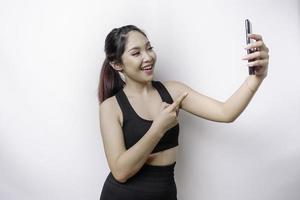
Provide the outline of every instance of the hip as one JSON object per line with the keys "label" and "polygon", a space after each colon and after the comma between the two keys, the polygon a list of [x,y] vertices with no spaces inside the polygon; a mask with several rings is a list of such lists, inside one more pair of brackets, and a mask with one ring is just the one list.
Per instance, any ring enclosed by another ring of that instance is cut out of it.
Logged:
{"label": "hip", "polygon": [[142,199],[150,200],[159,198],[169,200],[177,200],[177,190],[175,181],[174,176],[174,169],[176,162],[172,164],[165,166],[158,166],[150,165],[146,163],[135,175],[131,177],[124,183],[117,181],[113,176],[111,172],[108,175],[104,183],[101,195],[100,200],[106,200],[109,194],[109,199],[114,199],[113,195],[117,199]]}

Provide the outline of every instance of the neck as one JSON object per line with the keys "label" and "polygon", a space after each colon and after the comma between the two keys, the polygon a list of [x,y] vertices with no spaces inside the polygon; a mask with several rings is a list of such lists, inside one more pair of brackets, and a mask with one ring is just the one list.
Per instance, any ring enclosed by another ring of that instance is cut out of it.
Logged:
{"label": "neck", "polygon": [[152,81],[148,81],[143,83],[134,81],[129,80],[131,81],[126,81],[126,83],[124,87],[124,91],[128,94],[133,95],[147,95],[152,91],[153,91]]}

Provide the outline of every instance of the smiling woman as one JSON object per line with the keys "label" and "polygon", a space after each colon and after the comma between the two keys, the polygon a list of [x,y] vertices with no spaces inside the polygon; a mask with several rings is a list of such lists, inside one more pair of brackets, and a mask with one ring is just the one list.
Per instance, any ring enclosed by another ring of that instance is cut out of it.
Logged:
{"label": "smiling woman", "polygon": [[[102,70],[100,79],[103,80],[99,86],[100,113],[101,132],[108,162],[111,172],[107,177],[100,198],[101,200],[110,199],[140,199],[143,197],[149,199],[176,199],[177,193],[174,177],[174,172],[176,153],[178,142],[179,127],[176,116],[179,102],[177,102],[172,107],[168,105],[173,103],[173,99],[162,83],[158,81],[153,81],[153,73],[156,60],[156,55],[150,43],[145,34],[135,26],[131,25],[115,29],[107,36],[105,50],[108,56],[104,63]],[[169,107],[170,111],[164,115],[160,115],[163,119],[160,120],[156,118],[161,109]],[[117,72],[121,72],[125,77],[126,85],[118,76]],[[113,88],[123,88],[112,95]],[[112,86],[111,90],[103,86]],[[110,44],[118,44],[114,46],[110,46]],[[115,41],[123,41],[118,43]]]}
{"label": "smiling woman", "polygon": [[[257,89],[267,74],[268,56],[268,49],[262,41],[262,36],[254,34],[248,36],[259,41],[246,48],[255,48],[260,47],[260,52],[256,52],[247,56],[244,60],[257,59],[254,65],[258,74],[249,76],[242,86],[224,103],[199,93],[180,81],[169,81],[161,82],[153,79],[156,60],[156,55],[145,33],[134,25],[129,25],[113,29],[107,36],[105,42],[105,49],[106,57],[101,70],[98,94],[100,105],[99,113],[101,133],[105,152],[110,171],[106,179],[101,193],[100,200],[137,200],[141,199],[148,200],[160,199],[177,200],[177,190],[174,178],[174,168],[176,164],[176,154],[178,147],[179,125],[178,120],[179,108],[199,117],[214,121],[226,123],[233,122],[247,106]],[[125,81],[121,80],[120,73],[125,77]]]}

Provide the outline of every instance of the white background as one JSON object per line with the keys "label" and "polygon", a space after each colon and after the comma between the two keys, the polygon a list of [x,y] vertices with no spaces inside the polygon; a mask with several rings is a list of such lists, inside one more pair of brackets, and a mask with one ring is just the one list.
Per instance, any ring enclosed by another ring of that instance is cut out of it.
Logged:
{"label": "white background", "polygon": [[300,200],[300,103],[299,57],[300,53],[300,1],[258,0],[247,1],[237,0],[219,1],[215,0],[197,1],[127,0],[111,1],[31,0],[0,0],[0,7],[0,199],[11,200],[94,200],[99,199],[103,183],[109,171],[100,134],[97,94],[100,69],[104,58],[104,39],[112,28],[130,24],[136,25],[146,32],[157,54],[158,59],[155,71],[155,80],[175,80],[182,81],[200,93],[225,102],[239,87],[248,76],[247,62],[240,59],[246,53],[244,49],[245,43],[244,19],[249,18],[253,24],[253,31],[263,35],[264,40],[270,50],[269,74],[246,109],[234,123],[228,124],[218,123],[202,119],[183,111],[180,115],[180,147],[175,172],[179,200],[283,200]]}

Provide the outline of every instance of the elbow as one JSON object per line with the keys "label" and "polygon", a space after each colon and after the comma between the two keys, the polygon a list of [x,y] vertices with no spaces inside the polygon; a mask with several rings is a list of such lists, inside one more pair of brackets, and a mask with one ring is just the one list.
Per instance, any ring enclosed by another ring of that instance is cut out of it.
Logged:
{"label": "elbow", "polygon": [[118,172],[114,171],[113,173],[112,171],[112,174],[115,180],[120,183],[126,183],[127,181],[127,179],[125,175],[120,172]]}
{"label": "elbow", "polygon": [[119,161],[118,163],[119,158],[117,158],[115,162],[110,164],[109,166],[110,168],[111,173],[113,177],[116,181],[120,183],[124,183],[126,182],[128,178],[126,172],[123,167],[120,166]]}
{"label": "elbow", "polygon": [[234,116],[232,113],[226,112],[224,106],[222,109],[222,122],[227,123],[231,123],[235,121],[238,116]]}
{"label": "elbow", "polygon": [[226,118],[225,123],[232,123],[238,118],[234,116],[230,116]]}
{"label": "elbow", "polygon": [[122,183],[126,183],[127,181],[128,180],[124,178],[115,179],[119,182]]}
{"label": "elbow", "polygon": [[132,176],[136,174],[138,170],[134,169],[136,168],[129,167],[129,170],[128,168],[123,166],[119,164],[116,164],[113,169],[114,170],[111,170],[113,176],[115,180],[119,182],[120,183],[126,183]]}
{"label": "elbow", "polygon": [[126,171],[128,170],[124,170],[124,167],[120,167],[116,166],[112,172],[113,175],[116,181],[120,182],[118,183],[124,183],[128,181],[126,180],[128,180],[130,176],[128,172]]}
{"label": "elbow", "polygon": [[235,120],[235,118],[231,118],[227,120],[226,119],[226,123],[233,123]]}
{"label": "elbow", "polygon": [[226,123],[231,123],[235,121],[236,117],[230,115],[226,115],[224,114],[222,118],[222,120],[220,120],[221,122]]}

